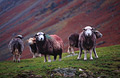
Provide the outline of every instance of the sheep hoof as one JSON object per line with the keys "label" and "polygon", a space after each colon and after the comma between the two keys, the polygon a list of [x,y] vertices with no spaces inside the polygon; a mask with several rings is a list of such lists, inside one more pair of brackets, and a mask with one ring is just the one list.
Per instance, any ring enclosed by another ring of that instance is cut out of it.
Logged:
{"label": "sheep hoof", "polygon": [[46,62],[45,60],[44,62]]}
{"label": "sheep hoof", "polygon": [[61,61],[61,59],[58,60]]}
{"label": "sheep hoof", "polygon": [[90,60],[93,60],[93,58],[90,58]]}
{"label": "sheep hoof", "polygon": [[98,57],[99,56],[96,56],[96,60]]}
{"label": "sheep hoof", "polygon": [[20,58],[17,62],[19,63],[20,62]]}
{"label": "sheep hoof", "polygon": [[35,56],[32,57],[35,58]]}
{"label": "sheep hoof", "polygon": [[13,60],[13,62],[16,62],[16,60]]}
{"label": "sheep hoof", "polygon": [[53,61],[56,61],[54,58]]}
{"label": "sheep hoof", "polygon": [[39,57],[41,57],[41,54],[39,54]]}
{"label": "sheep hoof", "polygon": [[78,57],[76,58],[79,60],[82,58]]}
{"label": "sheep hoof", "polygon": [[66,52],[69,54],[70,54],[70,52]]}
{"label": "sheep hoof", "polygon": [[84,61],[88,60],[86,59],[88,58],[84,58]]}
{"label": "sheep hoof", "polygon": [[48,60],[48,62],[51,62],[51,60]]}

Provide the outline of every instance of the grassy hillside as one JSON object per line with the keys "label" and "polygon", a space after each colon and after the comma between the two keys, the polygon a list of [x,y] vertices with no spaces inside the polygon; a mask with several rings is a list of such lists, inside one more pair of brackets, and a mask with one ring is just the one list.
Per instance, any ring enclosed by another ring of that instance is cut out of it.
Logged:
{"label": "grassy hillside", "polygon": [[[99,48],[97,48],[97,51],[99,58],[97,59],[94,58],[94,54],[93,56],[94,60],[89,60],[89,53],[88,56],[88,60],[86,61],[83,60],[84,53],[82,56],[82,58],[81,60],[77,60],[77,55],[73,56],[68,55],[70,54],[64,53],[63,52],[63,57],[62,61],[58,61],[58,60],[50,63],[48,62],[44,63],[43,60],[45,58],[41,57],[21,60],[21,62],[19,63],[15,63],[12,61],[8,61],[0,62],[0,78],[11,78],[13,77],[18,78],[22,77],[27,78],[45,78],[43,77],[50,78],[50,77],[53,78],[59,77],[58,78],[62,76],[75,78],[80,76],[82,77],[86,77],[93,78],[91,77],[98,78],[96,77],[103,78],[119,78],[120,76],[120,45],[116,45],[114,46]],[[72,76],[68,76],[71,75],[72,73]],[[75,53],[78,54],[78,52]],[[64,75],[67,74],[69,75]]]}

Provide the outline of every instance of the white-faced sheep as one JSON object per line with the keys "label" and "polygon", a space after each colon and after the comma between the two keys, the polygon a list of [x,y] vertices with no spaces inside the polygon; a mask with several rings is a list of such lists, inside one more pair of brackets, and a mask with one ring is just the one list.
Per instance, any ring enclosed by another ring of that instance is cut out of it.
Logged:
{"label": "white-faced sheep", "polygon": [[37,58],[35,57],[37,56],[41,57],[41,54],[39,54],[37,49],[36,42],[36,38],[34,37],[32,37],[27,40],[27,41],[29,45],[30,50],[31,54],[32,52],[33,58]]}
{"label": "white-faced sheep", "polygon": [[45,58],[44,61],[45,63],[47,61],[46,57],[48,54],[48,62],[51,62],[50,55],[53,55],[54,57],[54,62],[56,59],[58,54],[59,56],[59,61],[61,61],[63,48],[63,42],[61,38],[59,36],[55,35],[48,35],[42,32],[38,32],[36,35],[36,42],[39,53],[43,54]]}
{"label": "white-faced sheep", "polygon": [[97,31],[93,28],[91,26],[87,26],[82,30],[84,31],[80,33],[79,38],[79,44],[78,42],[79,49],[80,51],[77,59],[81,59],[82,51],[83,49],[84,51],[84,60],[87,60],[87,50],[90,54],[90,60],[93,60],[92,55],[92,50],[94,53],[96,58],[98,58],[98,56],[95,49],[96,47],[96,39],[102,37],[102,34],[101,33],[97,33],[99,32]]}
{"label": "white-faced sheep", "polygon": [[[75,54],[74,51],[73,47],[74,49],[74,47],[77,48],[78,48],[78,43],[79,37],[79,33],[73,33],[69,36],[68,40],[69,38],[69,40],[68,53],[71,54],[69,53]],[[97,39],[102,37],[102,34],[97,30],[95,30],[94,33],[95,34]],[[93,48],[93,53],[95,51]]]}

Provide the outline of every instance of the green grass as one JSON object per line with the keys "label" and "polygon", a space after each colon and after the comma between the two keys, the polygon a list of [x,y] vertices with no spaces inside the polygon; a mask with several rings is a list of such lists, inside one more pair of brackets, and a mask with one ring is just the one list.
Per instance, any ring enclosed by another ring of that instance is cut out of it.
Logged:
{"label": "green grass", "polygon": [[[17,78],[17,76],[24,73],[25,72],[29,72],[30,74],[30,72],[35,75],[41,75],[43,77],[50,78],[50,74],[53,72],[51,71],[57,68],[73,68],[77,69],[78,72],[79,68],[84,69],[84,70],[94,72],[92,73],[96,76],[95,77],[103,76],[103,78],[104,78],[104,76],[108,78],[119,78],[120,76],[120,45],[117,45],[108,47],[97,48],[97,53],[99,57],[98,59],[95,59],[94,55],[93,56],[94,59],[92,60],[93,61],[89,60],[89,52],[87,55],[88,60],[86,61],[83,60],[84,53],[82,56],[81,60],[77,60],[77,56],[65,57],[66,56],[70,54],[64,53],[63,52],[63,57],[62,61],[58,61],[58,59],[57,57],[57,61],[51,62],[52,63],[47,62],[43,62],[45,58],[41,57],[21,60],[21,62],[20,63],[16,63],[12,61],[8,61],[0,62],[0,78],[11,78],[15,77]],[[79,71],[77,75],[76,77],[78,77]],[[76,53],[78,53],[77,51]],[[26,75],[25,77],[27,77]],[[52,58],[53,60],[53,57]]]}

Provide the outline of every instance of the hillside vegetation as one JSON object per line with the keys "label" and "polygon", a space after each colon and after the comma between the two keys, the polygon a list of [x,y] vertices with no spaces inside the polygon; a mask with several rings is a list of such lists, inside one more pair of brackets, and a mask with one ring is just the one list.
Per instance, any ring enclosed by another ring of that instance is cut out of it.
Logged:
{"label": "hillside vegetation", "polygon": [[[89,60],[89,53],[87,54],[88,58],[88,60],[86,61],[83,60],[84,53],[82,56],[82,58],[81,60],[77,60],[77,56],[78,52],[75,53],[77,54],[73,56],[66,53],[63,53],[63,57],[62,61],[58,61],[58,59],[57,57],[57,61],[52,61],[51,63],[47,62],[43,62],[44,60],[44,58],[42,57],[21,60],[21,62],[20,63],[16,63],[12,61],[8,61],[0,62],[0,78],[14,78],[12,77],[19,78],[53,78],[58,78],[69,77],[75,78],[79,77],[88,78],[119,78],[120,76],[120,45],[117,45],[108,47],[97,48],[97,51],[99,58],[97,59],[96,60],[93,54],[93,58],[95,59],[91,60],[93,61]],[[54,58],[51,55],[52,59]]]}

